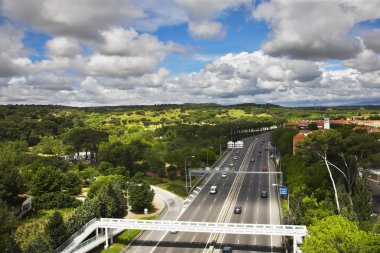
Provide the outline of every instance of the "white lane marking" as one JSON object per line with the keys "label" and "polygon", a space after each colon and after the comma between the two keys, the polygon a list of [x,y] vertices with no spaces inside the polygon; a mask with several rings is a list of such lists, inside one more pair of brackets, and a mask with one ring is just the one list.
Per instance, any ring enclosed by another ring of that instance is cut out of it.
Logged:
{"label": "white lane marking", "polygon": [[248,202],[248,195],[246,199]]}
{"label": "white lane marking", "polygon": [[200,190],[202,190],[202,188],[198,186],[196,188]]}

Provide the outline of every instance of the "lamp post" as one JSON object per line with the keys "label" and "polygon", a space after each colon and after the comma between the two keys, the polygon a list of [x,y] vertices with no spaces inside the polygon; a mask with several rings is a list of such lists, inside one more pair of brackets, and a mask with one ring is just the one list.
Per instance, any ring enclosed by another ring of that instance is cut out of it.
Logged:
{"label": "lamp post", "polygon": [[194,158],[195,156],[193,155],[191,156],[185,157],[185,179],[186,184],[185,186],[187,192],[188,190],[188,184],[187,169],[187,159],[190,158]]}

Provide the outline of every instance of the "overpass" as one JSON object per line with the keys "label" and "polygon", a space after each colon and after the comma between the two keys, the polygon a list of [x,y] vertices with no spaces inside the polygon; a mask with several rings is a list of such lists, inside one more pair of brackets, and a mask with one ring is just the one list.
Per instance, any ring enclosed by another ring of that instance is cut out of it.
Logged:
{"label": "overpass", "polygon": [[[92,249],[105,242],[105,248],[108,248],[113,242],[113,236],[127,229],[149,230],[172,231],[184,232],[205,233],[232,234],[265,235],[293,236],[294,242],[299,241],[307,234],[307,230],[306,226],[285,225],[255,224],[233,223],[201,222],[185,221],[150,220],[124,219],[101,218],[92,220],[60,246],[55,252],[70,253],[81,253],[87,252]],[[85,240],[88,236],[95,232],[95,236],[89,239]],[[296,248],[295,242],[293,247]]]}

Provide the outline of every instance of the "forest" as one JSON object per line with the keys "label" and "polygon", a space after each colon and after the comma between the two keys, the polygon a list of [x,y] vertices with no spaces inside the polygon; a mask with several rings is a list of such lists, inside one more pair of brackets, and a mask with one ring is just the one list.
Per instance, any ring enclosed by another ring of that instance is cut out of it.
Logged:
{"label": "forest", "polygon": [[[48,105],[0,105],[0,242],[2,252],[51,252],[86,222],[95,217],[124,217],[127,202],[131,203],[133,210],[140,213],[145,206],[151,208],[153,195],[149,185],[154,184],[164,187],[182,197],[186,196],[184,175],[185,157],[195,156],[187,161],[187,166],[196,168],[210,166],[225,149],[228,140],[234,141],[253,134],[250,130],[260,130],[273,126],[280,127],[272,134],[272,141],[281,151],[283,168],[291,199],[290,208],[284,214],[288,223],[310,225],[322,218],[337,214],[357,223],[360,230],[369,232],[377,228],[369,220],[368,192],[365,181],[357,178],[358,168],[379,160],[378,136],[353,132],[348,128],[336,129],[330,134],[316,134],[300,148],[299,154],[292,156],[292,139],[298,130],[282,128],[286,123],[303,119],[345,119],[353,117],[379,117],[380,108],[372,106],[366,107],[347,107],[287,108],[269,104],[246,104],[225,106],[214,104],[185,104],[173,105],[102,107],[79,108]],[[337,208],[329,176],[323,159],[319,155],[325,156],[331,164],[345,170],[343,174],[331,167],[333,176],[336,180],[340,206]],[[33,196],[33,210],[25,215],[20,215],[20,206],[27,196]],[[125,200],[125,191],[130,187],[137,194],[131,194],[129,199]],[[142,185],[140,189],[133,189],[134,184]],[[329,149],[320,149],[327,145]]]}

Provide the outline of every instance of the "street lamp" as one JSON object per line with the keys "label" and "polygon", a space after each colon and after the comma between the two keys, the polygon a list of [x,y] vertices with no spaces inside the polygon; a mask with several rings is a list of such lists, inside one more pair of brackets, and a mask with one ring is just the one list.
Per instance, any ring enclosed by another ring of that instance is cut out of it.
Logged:
{"label": "street lamp", "polygon": [[185,177],[186,184],[185,186],[187,192],[188,189],[188,184],[187,169],[187,159],[190,158],[194,158],[195,156],[193,155],[191,156],[185,157]]}
{"label": "street lamp", "polygon": [[289,201],[290,201],[288,188],[286,186],[279,184],[272,184],[272,186],[282,187],[286,188],[287,192],[288,206],[288,213],[290,210],[290,205]]}

